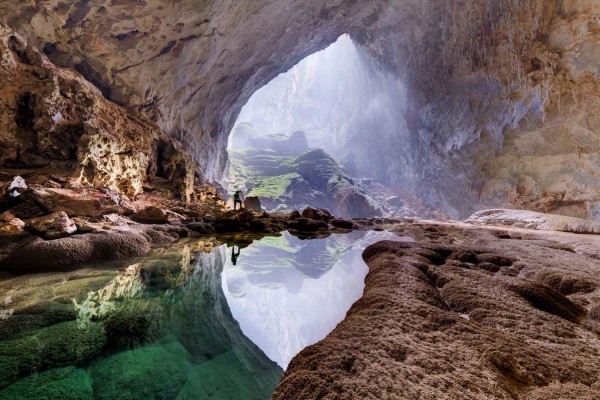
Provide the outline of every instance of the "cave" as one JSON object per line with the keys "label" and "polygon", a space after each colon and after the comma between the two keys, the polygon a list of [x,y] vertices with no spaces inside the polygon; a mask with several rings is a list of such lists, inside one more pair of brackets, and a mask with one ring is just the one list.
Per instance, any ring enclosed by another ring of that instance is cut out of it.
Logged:
{"label": "cave", "polygon": [[396,158],[405,163],[412,149],[404,144],[408,131],[404,118],[395,111],[406,105],[404,86],[400,80],[380,71],[369,55],[362,51],[346,33],[326,48],[309,56],[256,91],[242,108],[229,136],[228,147],[229,168],[223,183],[230,191],[239,190],[251,197],[259,196],[262,204],[268,210],[289,211],[309,206],[329,209],[337,216],[359,218],[379,216],[394,217],[422,217],[434,215],[434,211],[408,205],[413,199],[405,196],[403,173],[391,168],[381,156],[383,149],[394,151]]}
{"label": "cave", "polygon": [[251,1],[75,0],[63,2],[3,0],[0,5],[0,398],[203,398],[390,398],[591,399],[600,397],[600,310],[598,273],[600,218],[600,6],[595,0],[515,0]]}

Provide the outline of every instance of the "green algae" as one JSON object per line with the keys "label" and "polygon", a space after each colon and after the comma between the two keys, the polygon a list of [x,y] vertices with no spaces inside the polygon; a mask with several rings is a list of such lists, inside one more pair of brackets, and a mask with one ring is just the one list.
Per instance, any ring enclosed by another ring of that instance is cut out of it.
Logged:
{"label": "green algae", "polygon": [[97,362],[90,366],[89,370],[96,399],[101,400],[121,399],[125,400],[144,399],[174,399],[185,384],[188,375],[191,371],[190,354],[178,341],[164,344],[145,347],[121,352]]}
{"label": "green algae", "polygon": [[[274,366],[258,371],[249,370],[240,358],[231,350],[206,362],[194,365],[190,374],[184,386],[177,397],[177,400],[213,399],[228,400],[263,400],[270,397],[281,376],[282,371]],[[260,375],[260,379],[255,378]]]}
{"label": "green algae", "polygon": [[94,399],[92,389],[91,380],[85,370],[70,366],[69,367],[53,369],[40,373],[32,375],[11,385],[0,391],[0,398],[4,400],[85,400]]}
{"label": "green algae", "polygon": [[0,388],[5,387],[19,379],[34,373],[53,368],[79,364],[85,362],[98,354],[106,344],[106,337],[103,327],[97,323],[91,324],[85,329],[80,329],[74,320],[53,325],[40,330],[33,335],[11,340],[0,342]]}

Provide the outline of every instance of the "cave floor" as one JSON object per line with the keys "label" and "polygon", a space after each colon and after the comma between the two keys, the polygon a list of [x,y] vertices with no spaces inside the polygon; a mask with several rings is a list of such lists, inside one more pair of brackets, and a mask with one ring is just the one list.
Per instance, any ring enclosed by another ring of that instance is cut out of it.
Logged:
{"label": "cave floor", "polygon": [[370,268],[363,297],[353,305],[346,317],[326,339],[307,348],[292,360],[273,397],[277,399],[299,398],[463,399],[600,399],[600,383],[597,371],[600,367],[600,262],[600,240],[599,236],[503,227],[476,226],[459,222],[417,221],[395,226],[395,231],[415,238],[415,243],[380,242],[367,248],[363,255]]}

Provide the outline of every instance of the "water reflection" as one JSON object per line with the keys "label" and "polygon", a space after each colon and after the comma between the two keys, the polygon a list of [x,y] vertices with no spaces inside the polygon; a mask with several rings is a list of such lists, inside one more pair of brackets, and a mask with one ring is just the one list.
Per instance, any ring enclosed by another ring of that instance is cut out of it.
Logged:
{"label": "water reflection", "polygon": [[343,319],[348,309],[362,295],[364,280],[368,270],[362,258],[362,251],[370,244],[380,240],[400,240],[398,236],[385,232],[356,231],[346,234],[334,234],[324,239],[302,240],[287,233],[279,237],[268,237],[255,242],[243,250],[243,255],[225,266],[223,273],[223,290],[233,316],[239,323],[244,334],[260,347],[269,358],[285,369],[292,358],[305,347],[322,339]]}
{"label": "water reflection", "polygon": [[341,320],[352,303],[361,296],[366,268],[361,258],[362,249],[376,240],[394,237],[390,234],[373,232],[354,232],[303,241],[288,234],[260,238],[249,236],[192,239],[154,250],[151,255],[128,264],[97,265],[71,272],[30,275],[0,279],[0,291],[6,292],[0,322],[0,399],[54,398],[69,399],[147,399],[151,398],[190,399],[207,398],[230,399],[268,399],[290,359],[305,346],[322,338]]}

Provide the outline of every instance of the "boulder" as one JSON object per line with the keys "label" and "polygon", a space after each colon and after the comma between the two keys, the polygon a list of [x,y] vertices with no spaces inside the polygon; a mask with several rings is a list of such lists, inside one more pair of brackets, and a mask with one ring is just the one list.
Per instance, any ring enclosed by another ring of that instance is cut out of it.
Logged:
{"label": "boulder", "polygon": [[328,222],[335,218],[326,210],[324,209],[316,209],[309,207],[308,207],[301,213],[302,217],[310,219],[323,221]]}
{"label": "boulder", "polygon": [[289,225],[289,227],[298,231],[305,232],[313,232],[323,230],[327,230],[329,227],[328,223],[324,221],[302,217],[292,221]]}
{"label": "boulder", "polygon": [[169,221],[167,214],[163,209],[153,206],[149,206],[133,215],[132,219],[140,223],[151,224],[161,224],[168,223]]}
{"label": "boulder", "polygon": [[26,219],[30,218],[39,217],[57,211],[54,202],[46,195],[45,191],[29,188],[27,189],[20,190],[20,195],[17,197],[9,197],[7,204],[13,214],[18,218]]}
{"label": "boulder", "polygon": [[21,220],[17,218],[14,218],[4,224],[0,224],[0,235],[11,235],[9,236],[26,234],[25,227],[25,223]]}
{"label": "boulder", "polygon": [[291,220],[301,218],[301,215],[296,209],[289,214],[289,219]]}
{"label": "boulder", "polygon": [[65,212],[61,211],[40,217],[34,218],[27,221],[27,227],[29,228],[46,239],[56,239],[69,236],[73,234],[77,231],[77,227],[73,221],[68,216]]}
{"label": "boulder", "polygon": [[260,212],[262,211],[262,207],[261,202],[259,198],[255,196],[249,196],[245,198],[244,204],[244,208],[251,211]]}
{"label": "boulder", "polygon": [[342,229],[357,229],[358,225],[353,222],[352,220],[344,219],[335,219],[330,222],[334,227]]}
{"label": "boulder", "polygon": [[79,264],[141,256],[149,252],[151,239],[148,235],[143,235],[131,233],[104,232],[79,235],[47,241],[40,239],[19,248],[13,252],[6,258],[0,261],[0,269],[5,269],[15,273],[51,271],[70,269]]}
{"label": "boulder", "polygon": [[149,206],[133,215],[132,219],[140,223],[149,224],[163,224],[169,222],[169,218],[165,210],[154,206]]}
{"label": "boulder", "polygon": [[27,185],[24,179],[20,176],[15,176],[4,186],[3,190],[3,194],[9,197],[14,198],[20,196],[23,191],[27,189]]}
{"label": "boulder", "polygon": [[396,207],[400,207],[404,206],[404,201],[398,196],[390,196],[385,199],[385,203],[390,206]]}

